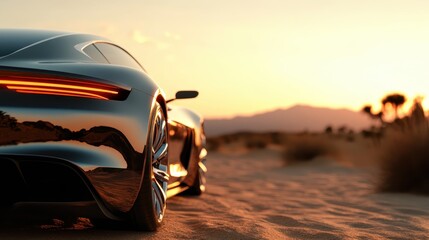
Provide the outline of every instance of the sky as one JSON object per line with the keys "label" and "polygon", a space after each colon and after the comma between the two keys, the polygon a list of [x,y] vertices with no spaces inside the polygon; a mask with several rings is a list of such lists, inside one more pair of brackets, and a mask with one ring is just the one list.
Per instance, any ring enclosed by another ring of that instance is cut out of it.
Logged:
{"label": "sky", "polygon": [[201,93],[197,99],[181,100],[176,103],[196,110],[207,118],[219,118],[258,113],[300,104],[336,108],[348,108],[359,111],[366,103],[377,105],[386,94],[397,92],[405,94],[411,103],[415,96],[427,96],[423,104],[429,108],[429,16],[429,1],[421,0],[302,0],[298,1],[292,0],[152,0],[94,1],[2,0],[0,11],[0,28],[24,28],[47,29],[89,33],[104,36],[128,50],[138,59],[152,77],[165,91],[170,99],[179,90],[197,90]]}

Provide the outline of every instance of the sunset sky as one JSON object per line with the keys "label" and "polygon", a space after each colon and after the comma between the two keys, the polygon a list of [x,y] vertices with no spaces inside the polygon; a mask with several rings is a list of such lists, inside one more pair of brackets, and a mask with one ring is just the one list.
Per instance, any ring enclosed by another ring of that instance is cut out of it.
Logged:
{"label": "sunset sky", "polygon": [[105,36],[127,49],[136,57],[171,98],[178,89],[195,89],[200,91],[200,97],[195,100],[182,100],[179,104],[191,107],[207,117],[227,117],[250,114],[300,104],[359,110],[366,103],[377,103],[388,92],[402,92],[411,99],[418,95],[427,96],[423,104],[429,107],[429,1],[421,0],[363,0],[359,1],[331,0],[260,0],[154,0],[92,1],[2,0],[0,11],[0,28],[26,28],[49,29],[90,33]]}

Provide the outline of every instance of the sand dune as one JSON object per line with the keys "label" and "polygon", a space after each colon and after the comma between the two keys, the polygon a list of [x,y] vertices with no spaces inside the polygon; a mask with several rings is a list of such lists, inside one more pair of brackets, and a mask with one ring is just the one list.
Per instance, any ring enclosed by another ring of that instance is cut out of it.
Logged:
{"label": "sand dune", "polygon": [[19,223],[20,220],[8,221],[4,220],[0,229],[0,239],[150,239],[385,239],[429,239],[429,197],[404,194],[376,194],[373,190],[371,169],[351,167],[326,159],[321,159],[303,164],[285,167],[281,159],[279,150],[271,148],[263,150],[220,152],[210,154],[208,165],[210,171],[208,192],[200,197],[178,196],[169,200],[168,211],[164,226],[156,233],[141,233],[129,231],[96,229],[83,218],[75,226],[65,227],[59,220],[54,224],[49,220],[36,220]]}

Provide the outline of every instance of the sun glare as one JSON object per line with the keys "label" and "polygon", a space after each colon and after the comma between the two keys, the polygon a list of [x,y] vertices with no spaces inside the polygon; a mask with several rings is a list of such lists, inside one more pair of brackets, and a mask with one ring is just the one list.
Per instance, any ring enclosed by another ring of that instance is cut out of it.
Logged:
{"label": "sun glare", "polygon": [[[42,1],[35,6],[21,8],[22,18],[11,23],[15,16],[12,10],[1,15],[0,27],[46,28],[80,32],[89,32],[105,36],[122,45],[133,54],[171,98],[180,89],[198,89],[201,93],[198,101],[183,101],[184,105],[197,110],[207,117],[229,117],[242,114],[248,114],[301,104],[359,110],[365,102],[377,102],[386,94],[392,92],[402,92],[410,99],[419,96],[426,96],[429,88],[429,74],[425,65],[429,60],[429,29],[429,18],[426,11],[428,3],[415,0],[404,2],[393,2],[385,0],[368,3],[344,1],[331,1],[327,3],[315,0],[250,2],[242,0],[231,2],[194,2],[186,1],[176,4],[169,0],[161,3],[152,0],[134,4],[132,9],[119,6],[108,0],[100,13],[96,7],[88,6],[86,10],[92,12],[77,22],[72,16],[72,12],[81,11],[77,4],[68,6],[70,11],[59,13],[54,11],[41,18],[37,13],[48,6],[48,2]],[[4,8],[13,8],[13,2],[6,2]],[[127,17],[117,15],[118,11],[128,12]],[[424,100],[424,105],[428,108],[428,100]]]}

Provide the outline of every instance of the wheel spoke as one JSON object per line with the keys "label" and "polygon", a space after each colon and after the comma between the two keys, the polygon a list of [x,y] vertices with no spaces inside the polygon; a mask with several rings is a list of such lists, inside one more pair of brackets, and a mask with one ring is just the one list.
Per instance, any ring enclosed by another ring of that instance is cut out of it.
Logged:
{"label": "wheel spoke", "polygon": [[162,188],[157,181],[157,180],[154,179],[152,182],[152,188],[154,201],[154,205],[155,211],[160,219],[162,219],[163,213],[165,209],[166,197]]}
{"label": "wheel spoke", "polygon": [[157,197],[155,192],[153,192],[153,201],[155,213],[157,214],[157,218],[160,219],[161,219],[162,215],[162,213],[159,201]]}
{"label": "wheel spoke", "polygon": [[202,160],[198,163],[199,167],[204,173],[207,172],[207,167],[205,165],[205,159]]}
{"label": "wheel spoke", "polygon": [[163,200],[160,202],[165,202],[166,196],[163,190],[163,188],[159,183],[158,181],[154,180],[153,183],[153,188],[156,193],[156,194],[158,197],[158,199]]}
{"label": "wheel spoke", "polygon": [[169,178],[169,174],[165,171],[155,168],[153,168],[153,172],[156,179],[161,182],[163,183],[164,182],[168,182]]}
{"label": "wheel spoke", "polygon": [[199,170],[199,177],[200,189],[203,193],[205,191],[206,187],[206,177],[207,167],[205,165],[206,160],[204,159],[203,159],[199,162],[198,166],[199,164],[198,172]]}
{"label": "wheel spoke", "polygon": [[166,136],[166,121],[163,119],[161,123],[160,129],[161,133],[161,139],[163,140]]}
{"label": "wheel spoke", "polygon": [[168,145],[169,144],[165,143],[163,144],[158,148],[154,154],[154,162],[158,162],[159,163],[163,158],[167,156]]}
{"label": "wheel spoke", "polygon": [[154,143],[160,142],[159,141],[160,133],[159,135],[160,127],[160,120],[158,115],[155,120],[154,133]]}
{"label": "wheel spoke", "polygon": [[167,142],[166,135],[163,131],[158,131],[160,132],[159,136],[160,135],[156,141],[155,140],[153,145],[155,149],[158,149],[163,146],[161,145]]}

